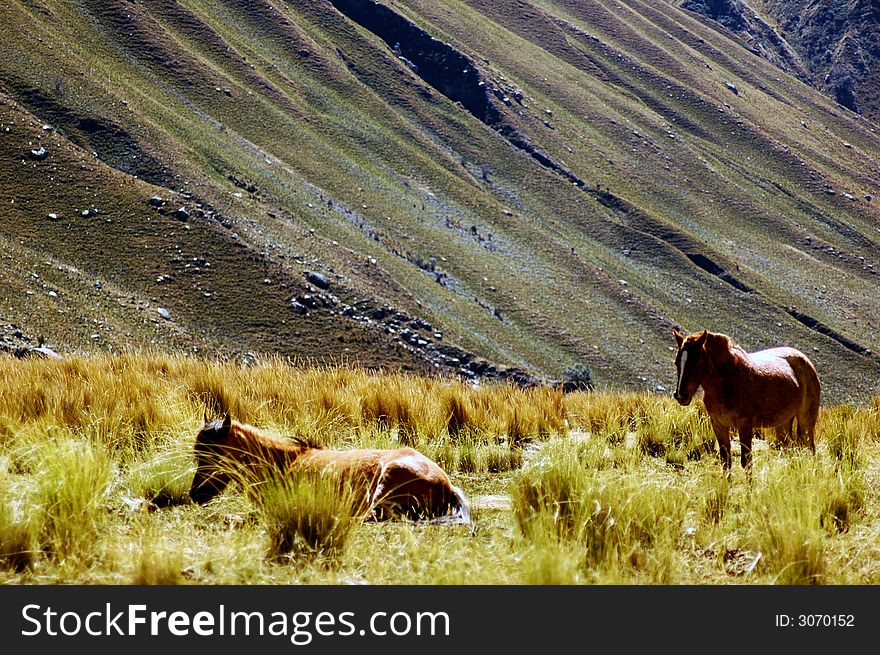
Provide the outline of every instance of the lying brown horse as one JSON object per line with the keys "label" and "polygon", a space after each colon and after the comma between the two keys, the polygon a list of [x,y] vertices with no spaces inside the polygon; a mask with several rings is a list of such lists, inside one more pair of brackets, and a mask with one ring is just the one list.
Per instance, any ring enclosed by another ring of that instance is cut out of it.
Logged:
{"label": "lying brown horse", "polygon": [[793,436],[793,424],[797,418],[797,444],[808,446],[815,453],[814,433],[819,410],[820,394],[820,381],[814,365],[801,351],[790,347],[780,347],[749,353],[732,343],[728,336],[705,331],[686,337],[675,329],[674,336],[679,348],[675,360],[678,380],[674,397],[682,405],[688,405],[699,387],[703,386],[705,406],[718,441],[723,468],[729,473],[731,467],[730,428],[737,429],[741,446],[741,463],[744,468],[750,466],[752,460],[751,443],[754,428],[774,427],[779,441],[784,444]]}
{"label": "lying brown horse", "polygon": [[202,505],[222,492],[233,479],[243,478],[250,483],[265,480],[268,474],[302,471],[337,474],[352,486],[358,497],[362,499],[366,514],[378,519],[401,517],[455,523],[471,523],[468,504],[462,491],[452,484],[446,472],[437,464],[416,450],[407,447],[390,450],[369,449],[333,450],[311,446],[299,439],[283,440],[253,426],[233,421],[227,413],[224,419],[211,422],[206,419],[196,438],[194,450],[197,460],[197,467],[189,494],[193,501]]}

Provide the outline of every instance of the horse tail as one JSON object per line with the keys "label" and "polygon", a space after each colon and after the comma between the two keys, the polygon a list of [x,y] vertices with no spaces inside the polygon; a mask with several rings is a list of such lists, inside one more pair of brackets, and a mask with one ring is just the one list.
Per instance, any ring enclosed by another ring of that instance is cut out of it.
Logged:
{"label": "horse tail", "polygon": [[792,362],[794,370],[803,390],[802,407],[797,416],[797,439],[800,444],[809,447],[811,451],[815,453],[815,429],[818,418],[820,406],[821,384],[819,377],[814,365],[804,354],[801,361]]}

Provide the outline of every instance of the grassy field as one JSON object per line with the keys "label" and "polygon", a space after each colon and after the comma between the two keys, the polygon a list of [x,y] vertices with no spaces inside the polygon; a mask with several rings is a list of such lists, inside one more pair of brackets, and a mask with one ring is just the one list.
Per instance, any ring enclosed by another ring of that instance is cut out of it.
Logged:
{"label": "grassy field", "polygon": [[[878,488],[880,459],[880,403],[822,408],[816,456],[758,441],[752,476],[735,467],[730,482],[723,478],[706,418],[698,403],[683,409],[667,396],[601,392],[565,394],[548,389],[521,390],[506,386],[473,388],[451,380],[341,368],[312,369],[269,358],[247,367],[204,358],[132,353],[59,360],[0,360],[0,583],[220,584],[347,583],[392,584],[868,584],[880,582]],[[226,412],[277,434],[295,435],[335,447],[412,445],[442,464],[471,500],[474,527],[352,521],[349,503],[313,480],[279,481],[261,493],[249,494],[236,484],[204,507],[187,502],[193,472],[192,443],[204,417]]]}

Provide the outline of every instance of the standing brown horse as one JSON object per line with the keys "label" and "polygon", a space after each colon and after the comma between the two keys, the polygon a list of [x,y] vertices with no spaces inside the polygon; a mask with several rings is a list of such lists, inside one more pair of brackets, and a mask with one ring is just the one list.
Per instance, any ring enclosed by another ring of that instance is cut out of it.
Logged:
{"label": "standing brown horse", "polygon": [[419,452],[409,447],[390,450],[369,449],[333,450],[312,446],[299,439],[283,440],[253,426],[233,421],[227,413],[224,419],[211,422],[206,419],[196,438],[194,450],[197,460],[197,467],[189,494],[193,501],[203,504],[223,491],[232,480],[244,478],[246,482],[255,483],[266,479],[267,474],[303,471],[337,474],[352,487],[366,509],[365,513],[381,519],[400,517],[416,519],[432,519],[436,522],[471,523],[467,501],[462,491],[451,483],[450,479],[440,466]]}
{"label": "standing brown horse", "polygon": [[819,411],[820,381],[814,365],[801,351],[790,347],[780,347],[749,353],[732,343],[728,336],[705,331],[686,337],[675,329],[674,336],[679,348],[675,360],[678,380],[674,397],[682,405],[688,405],[699,387],[703,386],[705,406],[718,441],[723,468],[729,474],[731,466],[730,429],[737,429],[741,446],[741,464],[745,468],[752,464],[752,444],[753,428],[774,427],[779,441],[785,444],[793,435],[793,423],[797,418],[797,442],[815,452],[814,433]]}

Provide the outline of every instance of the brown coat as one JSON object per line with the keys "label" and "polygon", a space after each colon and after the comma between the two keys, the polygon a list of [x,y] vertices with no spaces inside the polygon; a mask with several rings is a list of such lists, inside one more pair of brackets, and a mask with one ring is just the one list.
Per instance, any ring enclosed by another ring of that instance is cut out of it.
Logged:
{"label": "brown coat", "polygon": [[235,469],[251,481],[261,480],[268,473],[285,471],[292,474],[299,470],[338,474],[340,478],[350,484],[358,497],[364,498],[366,512],[379,519],[399,517],[437,519],[451,514],[462,522],[470,523],[467,501],[459,488],[453,485],[447,473],[436,463],[412,448],[331,450],[312,446],[298,440],[282,440],[252,426],[233,421],[228,416],[222,421],[207,422],[197,436],[194,449],[197,460],[197,468],[190,491],[191,498],[200,505],[221,493],[233,478]]}
{"label": "brown coat", "polygon": [[727,335],[705,332],[685,337],[675,330],[674,335],[679,346],[675,361],[678,372],[678,382],[674,396],[681,404],[688,405],[700,385],[704,391],[704,402],[719,444],[723,466],[729,471],[731,465],[730,429],[737,430],[741,445],[741,462],[744,468],[751,464],[751,442],[754,428],[774,427],[780,442],[784,444],[793,436],[793,422],[797,419],[797,442],[815,451],[814,433],[819,411],[820,383],[815,367],[806,355],[794,348],[782,347],[748,353],[732,343]]}

